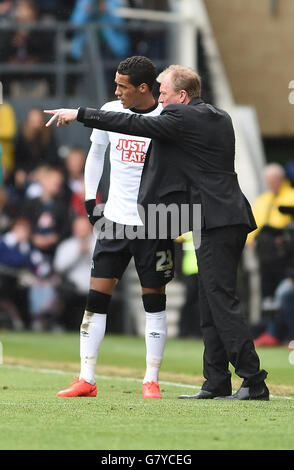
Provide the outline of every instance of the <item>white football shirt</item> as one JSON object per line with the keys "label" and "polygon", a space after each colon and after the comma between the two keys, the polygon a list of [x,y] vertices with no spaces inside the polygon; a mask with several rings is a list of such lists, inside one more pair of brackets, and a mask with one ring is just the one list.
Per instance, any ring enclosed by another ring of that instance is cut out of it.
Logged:
{"label": "white football shirt", "polygon": [[[90,139],[93,143],[107,145],[110,143],[110,184],[108,198],[104,208],[104,214],[106,218],[114,222],[127,225],[143,225],[138,213],[137,206],[137,201],[141,177],[145,158],[151,139],[95,129],[93,129]],[[129,109],[124,109],[120,100],[109,102],[102,106],[101,110],[107,111],[126,112],[124,113],[135,114]],[[143,114],[147,116],[155,116],[161,114],[162,108],[160,103],[156,108],[149,112]]]}

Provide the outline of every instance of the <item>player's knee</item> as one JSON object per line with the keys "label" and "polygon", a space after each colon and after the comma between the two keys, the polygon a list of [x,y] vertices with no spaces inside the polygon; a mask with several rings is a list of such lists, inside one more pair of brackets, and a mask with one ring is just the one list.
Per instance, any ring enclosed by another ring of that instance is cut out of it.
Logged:
{"label": "player's knee", "polygon": [[142,297],[143,304],[145,312],[153,313],[160,312],[164,311],[166,308],[166,294],[151,293],[149,294],[143,294]]}
{"label": "player's knee", "polygon": [[86,311],[94,313],[100,313],[104,314],[109,312],[109,306],[111,299],[111,295],[107,294],[91,289],[90,289],[87,297],[86,306]]}

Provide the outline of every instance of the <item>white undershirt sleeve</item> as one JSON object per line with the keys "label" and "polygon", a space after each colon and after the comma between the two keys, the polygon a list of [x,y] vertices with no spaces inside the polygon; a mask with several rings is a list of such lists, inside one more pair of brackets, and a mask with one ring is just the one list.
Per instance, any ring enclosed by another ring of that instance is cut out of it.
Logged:
{"label": "white undershirt sleeve", "polygon": [[108,146],[104,144],[99,144],[92,142],[90,149],[87,156],[84,173],[85,189],[85,200],[96,199],[97,190],[102,176],[104,165],[105,152]]}

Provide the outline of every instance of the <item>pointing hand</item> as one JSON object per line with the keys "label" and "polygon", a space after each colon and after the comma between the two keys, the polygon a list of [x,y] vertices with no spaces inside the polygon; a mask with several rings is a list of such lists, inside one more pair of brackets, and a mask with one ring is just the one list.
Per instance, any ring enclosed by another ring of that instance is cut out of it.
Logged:
{"label": "pointing hand", "polygon": [[63,109],[45,110],[44,109],[44,113],[53,115],[50,119],[46,124],[46,127],[49,127],[55,121],[57,121],[57,127],[59,127],[62,125],[69,125],[69,123],[76,120],[77,118],[78,110],[76,109],[65,109],[61,108]]}

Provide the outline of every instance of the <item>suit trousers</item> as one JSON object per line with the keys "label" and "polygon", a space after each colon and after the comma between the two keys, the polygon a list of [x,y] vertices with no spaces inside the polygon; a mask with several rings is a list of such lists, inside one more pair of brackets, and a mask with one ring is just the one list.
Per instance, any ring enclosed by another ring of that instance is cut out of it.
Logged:
{"label": "suit trousers", "polygon": [[200,247],[196,250],[199,272],[199,295],[200,323],[204,341],[203,374],[206,380],[201,388],[217,395],[231,395],[231,374],[229,370],[229,362],[233,365],[238,376],[243,379],[243,386],[247,387],[263,381],[267,377],[267,372],[260,369],[260,361],[255,349],[246,318],[241,312],[240,303],[236,293],[238,264],[240,260],[247,236],[247,228],[243,225],[236,225],[202,230]]}

